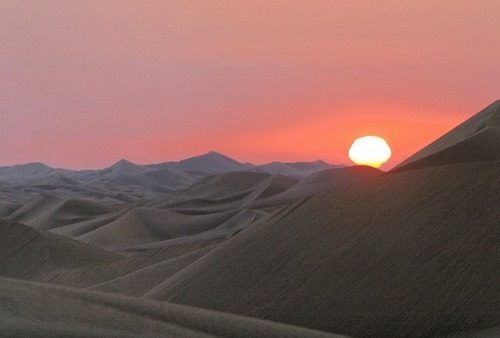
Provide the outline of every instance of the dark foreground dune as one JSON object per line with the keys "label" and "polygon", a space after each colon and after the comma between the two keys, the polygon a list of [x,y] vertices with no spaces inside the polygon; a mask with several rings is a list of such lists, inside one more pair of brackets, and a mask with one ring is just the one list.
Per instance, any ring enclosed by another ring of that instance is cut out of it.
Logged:
{"label": "dark foreground dune", "polygon": [[235,313],[355,336],[430,336],[499,325],[499,299],[498,288],[500,284],[498,235],[500,214],[498,202],[500,162],[437,167],[385,176],[347,197],[339,198],[333,191],[285,209],[267,222],[259,223],[224,243],[201,259],[145,295],[150,298]]}
{"label": "dark foreground dune", "polygon": [[[500,335],[500,244],[500,101],[496,102],[387,173],[366,167],[330,168],[305,177],[278,175],[269,172],[308,172],[325,164],[274,164],[259,168],[242,164],[214,152],[188,161],[140,167],[124,160],[102,171],[69,173],[39,165],[3,170],[0,174],[13,176],[15,181],[0,183],[0,327],[2,336],[42,336],[123,337],[132,336],[258,336],[317,337],[335,334],[358,337],[496,337]],[[27,181],[19,172],[35,177]],[[63,173],[72,179],[52,177]],[[153,178],[164,183],[155,186]]]}
{"label": "dark foreground dune", "polygon": [[0,315],[1,337],[168,337],[200,337],[223,336],[232,337],[236,336],[247,337],[277,336],[296,337],[338,337],[340,336],[303,328],[266,321],[161,302],[157,302],[111,294],[57,287],[52,285],[0,278],[0,302],[3,306]]}

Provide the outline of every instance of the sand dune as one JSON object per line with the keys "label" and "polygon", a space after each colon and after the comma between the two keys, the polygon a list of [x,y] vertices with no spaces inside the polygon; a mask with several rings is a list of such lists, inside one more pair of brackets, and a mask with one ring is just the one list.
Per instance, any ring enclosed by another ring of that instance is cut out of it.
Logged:
{"label": "sand dune", "polygon": [[186,191],[187,194],[201,198],[216,200],[229,200],[235,197],[239,197],[249,193],[260,183],[268,179],[270,175],[261,173],[243,172],[233,172],[229,173],[208,177],[197,182],[191,186]]}
{"label": "sand dune", "polygon": [[171,193],[166,196],[150,200],[134,200],[124,205],[105,204],[87,200],[47,197],[41,197],[21,207],[8,215],[8,220],[20,222],[41,229],[49,229],[55,233],[76,238],[81,241],[106,248],[124,251],[145,249],[169,244],[225,238],[241,230],[262,216],[272,211],[268,206],[263,210],[247,207],[255,201],[268,198],[285,191],[296,183],[297,179],[260,173],[234,172],[205,178],[188,188]]}
{"label": "sand dune", "polygon": [[387,173],[367,167],[335,167],[322,162],[274,163],[259,166],[243,164],[215,152],[182,161],[143,166],[122,160],[103,170],[75,171],[51,168],[39,163],[0,168],[0,220],[0,327],[3,336],[80,336],[85,337],[132,336],[294,336],[298,337],[331,336],[327,332],[358,337],[412,337],[431,336],[488,337],[500,334],[500,284],[498,239],[500,212],[498,205],[500,186],[500,101],[496,102]]}
{"label": "sand dune", "polygon": [[88,291],[82,291],[43,284],[23,282],[18,280],[0,278],[0,300],[2,304],[9,304],[0,311],[0,324],[3,336],[10,337],[28,336],[33,337],[161,337],[206,337],[219,336],[234,337],[238,336],[245,337],[283,336],[290,337],[339,337],[339,336],[317,331],[282,324],[165,303],[155,302],[135,298]]}
{"label": "sand dune", "polygon": [[100,204],[86,200],[65,199],[46,197],[41,197],[20,208],[7,217],[9,220],[23,223],[41,229],[45,230],[77,222],[114,211],[116,208],[112,206]]}
{"label": "sand dune", "polygon": [[137,250],[141,251],[147,249],[155,248],[167,245],[191,243],[210,241],[220,239],[225,239],[233,236],[244,229],[251,224],[265,215],[265,213],[261,213],[245,209],[212,229],[187,236],[180,237],[144,244],[127,245],[126,247],[118,247],[119,252],[137,251]]}
{"label": "sand dune", "polygon": [[78,237],[79,240],[101,246],[111,248],[124,248],[158,242],[164,240],[193,235],[210,230],[221,224],[226,220],[235,215],[236,211],[231,211],[219,213],[199,215],[186,215],[174,212],[162,210],[145,208],[135,208],[121,217],[92,231]]}
{"label": "sand dune", "polygon": [[393,171],[397,171],[454,163],[477,161],[493,161],[500,160],[500,100],[497,100],[466,121],[398,165]]}
{"label": "sand dune", "polygon": [[[53,274],[45,280],[55,284],[71,286],[80,288],[96,286],[122,277],[163,262],[168,265],[170,260],[196,252],[201,252],[201,250],[214,247],[222,242],[222,240],[213,240],[211,241],[199,241],[191,243],[165,245],[159,248],[144,250],[137,252],[130,252],[129,256],[113,262],[104,266],[97,266],[90,268],[63,271],[55,275]],[[129,294],[140,292],[144,287],[140,285],[131,285],[128,289],[123,291]]]}
{"label": "sand dune", "polygon": [[0,234],[2,241],[0,248],[0,276],[11,277],[33,280],[46,280],[48,275],[61,270],[75,270],[109,264],[123,257],[119,255],[64,237],[37,230],[23,224],[10,222],[0,222]]}
{"label": "sand dune", "polygon": [[285,190],[269,196],[261,196],[267,198],[256,199],[247,206],[254,208],[261,208],[282,207],[309,197],[314,196],[327,191],[333,190],[338,194],[346,194],[354,187],[368,182],[384,172],[369,167],[357,166],[352,167],[344,167],[329,169],[307,176]]}
{"label": "sand dune", "polygon": [[[290,206],[272,217],[255,223],[237,236],[231,238],[195,262],[145,294],[149,298],[262,318],[354,336],[418,336],[441,335],[485,329],[499,325],[499,297],[497,287],[500,282],[497,237],[500,215],[498,204],[500,161],[468,156],[471,148],[460,147],[464,161],[436,163],[417,170],[392,172],[351,188],[346,195],[333,190]],[[490,138],[477,140],[475,133],[459,142],[474,142],[476,149],[485,149],[492,143]],[[490,118],[482,119],[484,112],[478,116],[486,130],[494,130],[499,124]],[[455,146],[444,144],[442,150]]]}
{"label": "sand dune", "polygon": [[47,243],[39,232],[27,226],[3,221],[0,225],[0,230],[2,241],[0,248],[0,255],[1,259],[0,266],[0,274],[1,276],[25,279],[36,279],[44,275],[51,270],[50,259],[50,253]]}
{"label": "sand dune", "polygon": [[160,284],[200,258],[210,251],[215,246],[207,246],[207,247],[154,264],[109,281],[88,287],[89,289],[122,294],[139,297]]}
{"label": "sand dune", "polygon": [[314,173],[325,170],[330,169],[342,167],[343,166],[333,166],[324,162],[324,161],[319,160],[314,162],[300,162],[290,163],[274,162],[257,166],[259,170],[270,174],[277,175],[282,175],[298,177],[303,177],[314,174]]}
{"label": "sand dune", "polygon": [[17,210],[18,210],[20,206],[11,202],[4,201],[0,201],[0,218],[4,218],[8,216]]}
{"label": "sand dune", "polygon": [[500,213],[498,202],[500,162],[447,166],[383,176],[347,198],[340,198],[334,193],[324,194],[280,213],[268,222],[258,223],[232,238],[169,280],[167,285],[146,294],[150,298],[262,318],[354,336],[417,336],[436,335],[498,325],[498,285],[500,281],[497,267],[500,254],[494,233],[498,232]]}

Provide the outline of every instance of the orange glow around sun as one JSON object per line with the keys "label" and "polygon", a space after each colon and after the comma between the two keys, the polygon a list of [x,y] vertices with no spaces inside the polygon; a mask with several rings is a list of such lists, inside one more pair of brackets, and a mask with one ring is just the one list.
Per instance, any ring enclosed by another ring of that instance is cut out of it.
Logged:
{"label": "orange glow around sun", "polygon": [[359,138],[355,140],[350,148],[348,153],[349,157],[352,161],[358,165],[367,165],[372,167],[379,168],[383,164],[388,161],[392,154],[391,150],[389,146],[386,141],[382,138],[377,136],[365,136]]}

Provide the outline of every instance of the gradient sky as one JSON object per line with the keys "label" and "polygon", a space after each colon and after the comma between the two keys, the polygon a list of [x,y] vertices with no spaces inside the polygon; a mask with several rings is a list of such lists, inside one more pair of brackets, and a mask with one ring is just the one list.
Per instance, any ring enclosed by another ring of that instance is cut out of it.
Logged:
{"label": "gradient sky", "polygon": [[53,166],[72,168],[101,168],[123,158],[139,163],[154,163],[184,158],[216,150],[243,162],[293,161],[322,159],[331,163],[350,163],[346,153],[355,137],[373,134],[384,137],[392,147],[394,156],[382,169],[389,168],[500,97],[500,1],[408,1],[258,0],[252,1],[224,0],[155,1],[105,0],[0,0],[0,165],[40,161]]}

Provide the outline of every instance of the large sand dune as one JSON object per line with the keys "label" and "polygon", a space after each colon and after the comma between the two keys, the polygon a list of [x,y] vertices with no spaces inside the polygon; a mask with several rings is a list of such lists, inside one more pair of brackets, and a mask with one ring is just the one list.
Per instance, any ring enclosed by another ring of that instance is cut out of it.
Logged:
{"label": "large sand dune", "polygon": [[165,303],[156,302],[104,293],[63,288],[45,284],[30,283],[17,280],[0,278],[0,301],[3,306],[0,315],[0,325],[3,337],[159,337],[208,337],[219,336],[234,337],[238,336],[245,337],[281,336],[292,337],[340,337],[335,335],[298,327],[216,312]]}
{"label": "large sand dune", "polygon": [[497,238],[500,215],[498,200],[500,162],[490,162],[438,167],[430,169],[383,176],[368,186],[357,190],[347,197],[339,197],[335,192],[327,193],[284,210],[267,222],[259,223],[224,243],[191,266],[147,294],[149,298],[241,314],[356,336],[420,336],[444,334],[499,324],[498,287],[500,280],[498,271],[500,252]]}
{"label": "large sand dune", "polygon": [[387,173],[367,167],[334,167],[323,162],[273,163],[258,166],[240,162],[214,152],[182,161],[143,166],[122,160],[103,170],[74,171],[52,168],[39,163],[0,168],[0,327],[2,336],[80,336],[84,337],[187,336],[285,336],[310,337],[337,334],[359,337],[412,337],[431,336],[492,337],[500,335],[500,248],[498,244],[500,181],[500,101],[497,101]]}
{"label": "large sand dune", "polygon": [[398,165],[393,171],[404,170],[454,163],[477,161],[493,161],[500,160],[500,100],[497,100],[469,119]]}
{"label": "large sand dune", "polygon": [[106,251],[99,248],[87,245],[69,238],[34,229],[34,228],[18,223],[8,222],[0,222],[0,234],[2,241],[0,248],[0,276],[13,277],[34,280],[47,280],[49,275],[66,270],[75,270],[106,265],[118,260],[123,257],[117,254]]}

